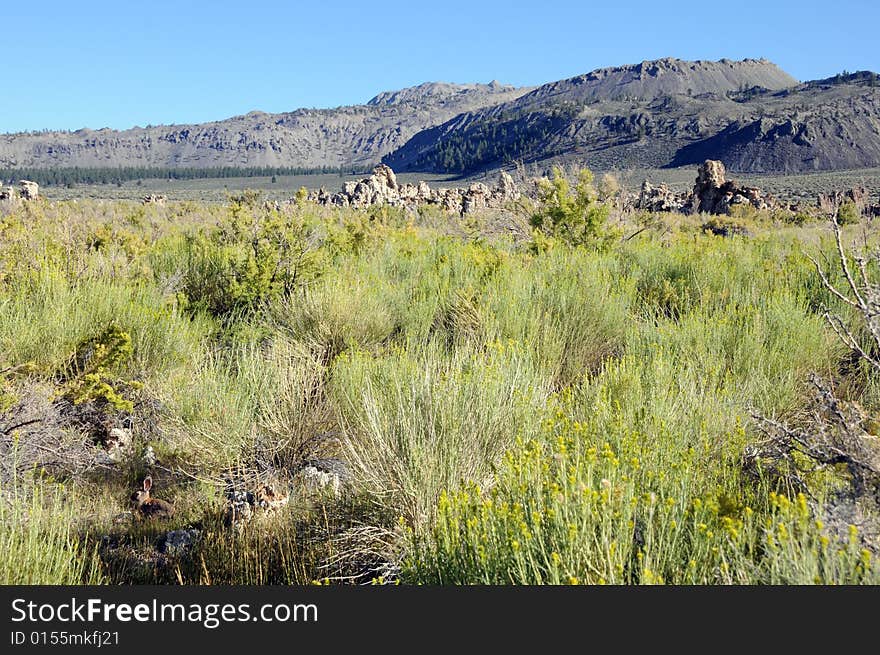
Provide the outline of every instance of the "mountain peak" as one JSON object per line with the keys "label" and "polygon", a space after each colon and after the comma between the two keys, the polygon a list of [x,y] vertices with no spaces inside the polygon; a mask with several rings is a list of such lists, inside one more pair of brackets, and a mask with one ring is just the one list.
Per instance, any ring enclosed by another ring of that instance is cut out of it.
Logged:
{"label": "mountain peak", "polygon": [[535,94],[572,94],[580,100],[609,99],[647,99],[670,95],[698,95],[704,93],[722,94],[726,92],[758,87],[773,90],[780,90],[796,86],[798,81],[773,63],[765,59],[722,60],[714,61],[699,60],[691,61],[669,57],[633,64],[597,69],[583,75],[549,84],[536,90]]}

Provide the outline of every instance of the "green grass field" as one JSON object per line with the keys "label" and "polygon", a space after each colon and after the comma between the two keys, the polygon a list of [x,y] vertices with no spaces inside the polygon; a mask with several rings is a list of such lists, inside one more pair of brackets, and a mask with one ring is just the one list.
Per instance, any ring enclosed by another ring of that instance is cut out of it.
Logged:
{"label": "green grass field", "polygon": [[[780,214],[740,216],[754,236],[723,238],[702,231],[707,217],[614,215],[593,224],[566,224],[581,205],[522,204],[499,213],[458,218],[427,209],[415,215],[384,207],[361,212],[293,204],[268,212],[260,203],[172,201],[165,206],[83,200],[0,207],[0,579],[7,583],[107,583],[238,584],[395,581],[407,584],[845,584],[878,582],[876,482],[840,461],[819,461],[803,447],[769,448],[761,416],[816,435],[835,417],[816,405],[815,375],[860,422],[847,427],[863,462],[876,455],[877,374],[842,343],[822,314],[828,307],[862,340],[868,334],[857,313],[824,287],[809,257],[825,262],[833,283],[843,284],[830,229],[821,218],[795,226]],[[269,478],[289,490],[290,503],[235,525],[224,519],[230,479],[249,486]],[[137,520],[127,513],[130,496],[150,473],[156,495],[176,506],[171,519]],[[332,458],[347,469],[340,492],[312,489],[302,481],[305,462]],[[874,243],[876,228],[864,221],[845,230],[845,244]],[[162,546],[170,530],[195,530],[199,539],[179,552]],[[129,430],[133,443],[119,456],[108,458],[114,428]],[[542,232],[528,224],[533,215],[544,216]]]}

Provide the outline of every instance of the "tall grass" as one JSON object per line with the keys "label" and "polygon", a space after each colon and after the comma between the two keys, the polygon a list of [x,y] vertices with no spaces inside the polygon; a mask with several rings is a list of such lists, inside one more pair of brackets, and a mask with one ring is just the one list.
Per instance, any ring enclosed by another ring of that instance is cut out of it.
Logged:
{"label": "tall grass", "polygon": [[0,486],[0,559],[0,584],[98,584],[104,581],[96,553],[81,543],[74,529],[80,519],[73,504],[66,500],[63,489],[51,489],[42,484],[31,486],[12,483]]}
{"label": "tall grass", "polygon": [[33,361],[41,371],[50,373],[69,358],[79,344],[97,336],[112,323],[131,334],[133,351],[132,358],[126,363],[128,375],[143,379],[181,365],[199,352],[206,327],[203,320],[192,321],[183,317],[152,287],[142,284],[104,279],[85,279],[71,284],[58,270],[47,269],[18,279],[5,290],[5,298],[0,308],[0,345],[2,361],[9,365]]}
{"label": "tall grass", "polygon": [[340,422],[346,432],[345,448],[350,464],[362,486],[408,522],[425,523],[433,518],[433,508],[441,491],[474,480],[485,480],[490,474],[492,465],[513,442],[515,436],[530,434],[535,428],[535,411],[543,404],[547,390],[523,349],[514,344],[495,343],[484,351],[457,350],[444,356],[444,347],[433,340],[415,352],[397,352],[379,358],[359,353],[341,356],[334,365],[332,394],[340,410]]}

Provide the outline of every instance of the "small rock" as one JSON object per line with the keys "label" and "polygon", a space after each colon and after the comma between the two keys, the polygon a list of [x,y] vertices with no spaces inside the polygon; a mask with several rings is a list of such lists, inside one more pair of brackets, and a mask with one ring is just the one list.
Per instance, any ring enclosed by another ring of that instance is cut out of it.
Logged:
{"label": "small rock", "polygon": [[289,502],[289,493],[286,487],[278,482],[262,484],[255,494],[256,501],[256,505],[264,510],[268,513],[273,513],[285,507]]}
{"label": "small rock", "polygon": [[329,492],[334,497],[339,497],[342,492],[344,485],[350,478],[350,473],[344,462],[336,458],[316,459],[306,460],[295,476],[294,482],[308,495],[324,494]]}
{"label": "small rock", "polygon": [[115,515],[111,521],[115,524],[129,524],[134,522],[135,518],[134,512],[128,510]]}
{"label": "small rock", "polygon": [[225,525],[229,526],[241,524],[250,521],[253,516],[253,509],[256,501],[254,495],[250,492],[235,489],[231,487],[232,483],[230,481],[226,493],[226,506],[224,510],[223,520]]}
{"label": "small rock", "polygon": [[201,534],[200,530],[193,528],[189,528],[170,531],[160,536],[156,543],[156,550],[160,553],[175,557],[179,557],[187,554],[201,538]]}
{"label": "small rock", "polygon": [[117,428],[110,429],[106,442],[106,449],[108,457],[115,463],[119,463],[125,460],[129,455],[131,451],[132,441],[132,436],[131,431],[125,428]]}

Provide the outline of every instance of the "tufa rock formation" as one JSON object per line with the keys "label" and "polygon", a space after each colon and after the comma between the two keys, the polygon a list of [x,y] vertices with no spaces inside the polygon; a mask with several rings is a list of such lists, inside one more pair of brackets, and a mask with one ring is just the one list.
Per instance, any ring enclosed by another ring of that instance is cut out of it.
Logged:
{"label": "tufa rock formation", "polygon": [[770,208],[772,200],[764,197],[760,189],[752,187],[740,187],[732,180],[726,180],[726,171],[722,162],[715,160],[707,160],[700,166],[692,195],[687,206],[689,213],[730,214],[732,207],[736,205],[747,204],[759,210]]}
{"label": "tufa rock formation", "polygon": [[324,188],[309,193],[307,200],[324,205],[364,208],[376,205],[386,205],[413,210],[419,206],[436,205],[447,211],[462,215],[482,209],[495,209],[503,207],[507,202],[519,199],[521,194],[510,175],[502,170],[496,185],[491,188],[482,183],[474,183],[467,188],[433,189],[422,180],[416,184],[399,184],[392,169],[383,163],[374,168],[370,177],[357,181],[345,182],[341,191],[331,195]]}
{"label": "tufa rock formation", "polygon": [[677,194],[671,191],[665,183],[655,187],[645,180],[642,186],[639,194],[633,205],[635,209],[652,212],[679,212],[683,210],[688,201],[688,194]]}
{"label": "tufa rock formation", "polygon": [[826,193],[819,193],[817,199],[817,205],[822,212],[828,214],[836,214],[840,206],[848,202],[854,204],[858,211],[861,212],[865,210],[869,202],[869,196],[867,191],[862,187],[857,187],[843,191],[833,191]]}
{"label": "tufa rock formation", "polygon": [[880,217],[880,197],[876,204],[872,204],[869,192],[863,187],[855,187],[850,189],[842,191],[837,190],[826,193],[819,193],[817,199],[817,205],[820,212],[827,215],[836,215],[841,206],[847,203],[853,204],[859,214],[869,217]]}
{"label": "tufa rock formation", "polygon": [[39,199],[39,185],[35,182],[27,180],[21,180],[19,184],[19,192],[22,199],[30,201]]}
{"label": "tufa rock formation", "polygon": [[35,182],[27,180],[20,180],[18,190],[12,187],[4,188],[0,184],[0,200],[16,200],[20,199],[28,201],[33,201],[38,200],[40,196],[39,191],[39,185]]}
{"label": "tufa rock formation", "polygon": [[[323,205],[365,208],[377,205],[388,205],[413,210],[421,206],[434,205],[446,211],[463,215],[486,209],[499,209],[521,197],[522,193],[508,173],[501,171],[497,182],[493,188],[477,181],[466,188],[433,189],[422,180],[416,184],[399,184],[392,169],[383,163],[374,168],[370,177],[344,183],[341,191],[331,195],[325,189],[309,192],[307,200]],[[758,188],[739,186],[732,180],[727,180],[724,166],[721,161],[707,160],[700,166],[693,191],[689,193],[674,193],[664,183],[654,187],[646,179],[637,198],[632,196],[623,204],[627,208],[655,212],[705,213],[717,215],[730,214],[733,207],[739,205],[749,205],[757,209],[766,209],[775,206],[775,202]]]}
{"label": "tufa rock formation", "polygon": [[733,180],[727,180],[725,168],[722,162],[714,160],[706,160],[699,168],[694,187],[691,193],[674,193],[664,183],[654,187],[645,179],[638,197],[630,201],[629,206],[639,210],[654,212],[670,212],[677,211],[690,214],[703,213],[717,215],[730,214],[733,206],[747,204],[757,209],[767,209],[775,206],[775,202],[758,188],[738,186]]}

